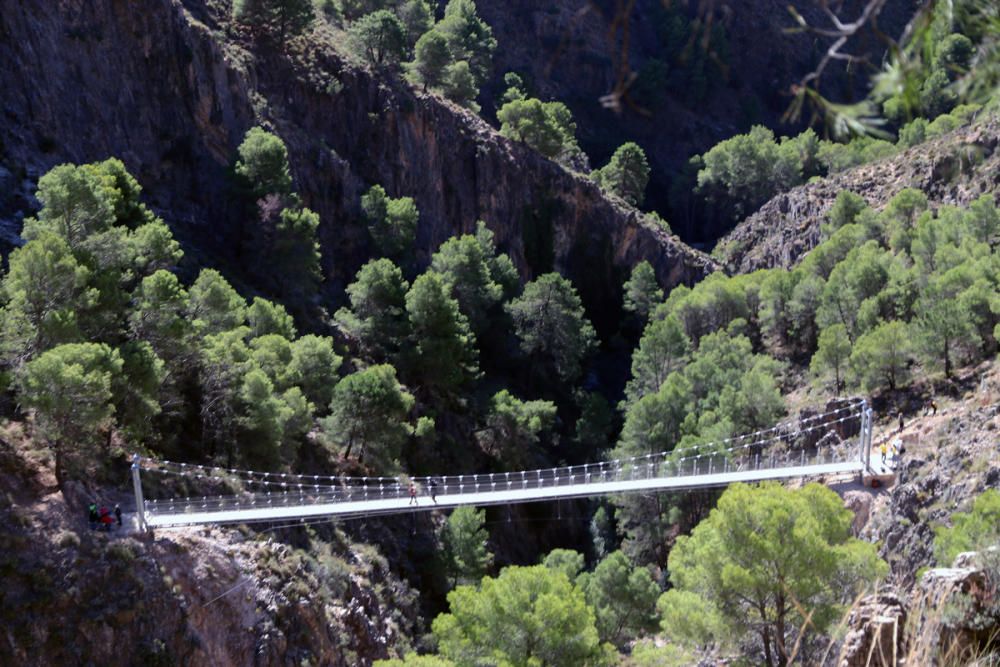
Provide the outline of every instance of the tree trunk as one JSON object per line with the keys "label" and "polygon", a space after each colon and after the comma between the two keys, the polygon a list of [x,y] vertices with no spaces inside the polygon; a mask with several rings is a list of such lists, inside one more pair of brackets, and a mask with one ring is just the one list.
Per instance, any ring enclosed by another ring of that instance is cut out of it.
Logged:
{"label": "tree trunk", "polygon": [[54,444],[53,451],[54,449],[55,468],[54,472],[56,479],[58,488],[62,490],[64,486],[65,469],[64,456],[61,445],[58,442]]}
{"label": "tree trunk", "polygon": [[784,598],[783,594],[778,594],[776,601],[775,638],[777,653],[778,663],[781,667],[785,667],[788,663],[789,658],[785,644],[785,615]]}
{"label": "tree trunk", "polygon": [[766,625],[760,632],[765,654],[765,664],[769,667],[774,667],[774,663],[771,650],[770,633]]}

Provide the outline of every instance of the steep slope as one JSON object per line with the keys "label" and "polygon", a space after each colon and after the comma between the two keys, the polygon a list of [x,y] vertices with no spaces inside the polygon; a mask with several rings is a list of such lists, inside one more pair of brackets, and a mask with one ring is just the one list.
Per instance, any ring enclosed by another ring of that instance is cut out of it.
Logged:
{"label": "steep slope", "polygon": [[[733,0],[724,3],[639,0],[630,3],[587,0],[551,0],[542,4],[528,0],[479,1],[480,12],[492,26],[498,42],[493,81],[484,89],[483,108],[491,116],[504,87],[503,76],[506,71],[521,72],[539,98],[563,100],[574,112],[581,144],[596,167],[605,163],[618,145],[635,140],[645,149],[653,168],[645,203],[663,214],[688,242],[712,240],[727,232],[669,210],[670,183],[690,156],[704,152],[714,144],[761,122],[782,135],[800,130],[781,121],[790,101],[789,88],[817,65],[820,45],[813,34],[786,32],[795,23],[785,3]],[[824,75],[823,92],[832,100],[854,100],[866,94],[867,78],[834,63]],[[879,28],[885,35],[899,35],[919,3],[915,0],[889,0],[879,15]],[[876,63],[885,44],[869,31],[863,31],[851,48],[852,53],[872,53]],[[819,2],[791,2],[811,25],[829,25]],[[602,103],[601,98],[618,89],[633,75],[629,97],[616,106]],[[837,10],[844,18],[857,16],[863,1],[838,2]],[[709,26],[707,30],[694,28],[694,40],[681,29],[685,20]]]}
{"label": "steep slope", "polygon": [[994,116],[884,159],[836,174],[777,195],[720,241],[715,254],[730,270],[741,273],[774,266],[790,267],[820,241],[820,226],[839,192],[846,189],[861,195],[873,208],[880,209],[898,192],[906,188],[918,188],[926,194],[933,209],[944,204],[965,205],[985,193],[996,194],[1000,189],[998,174],[1000,155],[996,150],[1000,140],[1000,119]]}
{"label": "steep slope", "polygon": [[[577,283],[591,312],[602,314],[617,300],[620,281],[637,261],[649,259],[665,287],[695,280],[714,268],[714,263],[641,219],[637,212],[606,199],[592,183],[503,138],[475,116],[431,96],[416,93],[390,76],[378,76],[345,62],[331,45],[337,35],[324,29],[293,42],[285,52],[251,44],[228,24],[228,3],[198,0],[156,0],[138,5],[110,0],[52,6],[37,0],[0,7],[0,57],[9,65],[0,72],[0,88],[6,91],[0,124],[1,160],[13,186],[62,161],[85,162],[117,154],[145,187],[152,203],[189,247],[205,250],[215,260],[237,265],[246,228],[232,195],[228,169],[245,130],[262,121],[277,130],[288,145],[297,189],[321,217],[321,241],[330,293],[335,297],[367,256],[367,235],[358,221],[359,196],[370,184],[381,183],[393,196],[413,195],[421,212],[416,254],[425,262],[440,242],[485,220],[526,278],[557,267]],[[14,197],[5,208],[18,208]]]}
{"label": "steep slope", "polygon": [[311,554],[271,538],[267,530],[257,533],[203,529],[128,536],[123,528],[110,533],[88,531],[81,503],[90,498],[77,483],[71,486],[78,502],[68,503],[63,494],[44,487],[28,490],[19,487],[8,465],[24,466],[23,452],[9,451],[4,443],[0,456],[0,571],[3,579],[0,644],[0,663],[11,665],[100,664],[105,665],[235,665],[316,664],[355,667],[389,655],[414,632],[417,614],[414,592],[389,571],[387,563],[371,546],[343,543],[327,549],[318,539],[309,544]]}

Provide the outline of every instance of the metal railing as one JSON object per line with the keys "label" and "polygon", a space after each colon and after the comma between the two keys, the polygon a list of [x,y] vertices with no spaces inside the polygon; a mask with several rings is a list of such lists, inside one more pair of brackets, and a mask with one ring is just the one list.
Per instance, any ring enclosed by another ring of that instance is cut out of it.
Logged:
{"label": "metal railing", "polygon": [[[332,477],[229,471],[177,464],[182,469],[171,473],[218,480],[242,486],[242,492],[231,495],[144,501],[145,514],[150,517],[194,513],[351,503],[374,503],[386,500],[410,499],[412,490],[419,499],[434,495],[448,504],[489,504],[492,498],[484,495],[513,491],[501,502],[523,502],[546,497],[546,490],[561,487],[577,487],[559,495],[565,497],[583,496],[654,489],[670,480],[686,479],[692,483],[685,487],[724,485],[743,478],[750,480],[776,476],[762,473],[781,469],[794,470],[836,463],[858,462],[858,448],[865,454],[865,428],[855,441],[842,441],[810,448],[792,449],[765,448],[764,441],[718,451],[682,456],[676,451],[612,461],[525,471],[462,475],[409,477]],[[634,489],[608,489],[607,485],[622,482],[639,482]],[[846,420],[839,419],[822,425],[828,427]],[[393,511],[407,511],[406,507],[398,507]],[[220,474],[204,474],[208,469]]]}

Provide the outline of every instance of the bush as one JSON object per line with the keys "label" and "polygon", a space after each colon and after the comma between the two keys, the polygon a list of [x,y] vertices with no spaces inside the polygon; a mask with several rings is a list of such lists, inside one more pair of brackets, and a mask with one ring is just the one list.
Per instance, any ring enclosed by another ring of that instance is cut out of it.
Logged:
{"label": "bush", "polygon": [[989,489],[976,498],[970,512],[958,512],[952,515],[952,527],[938,527],[935,531],[934,547],[935,557],[939,566],[949,567],[960,553],[979,550],[996,545],[1000,538],[1000,491]]}
{"label": "bush", "polygon": [[61,548],[77,548],[80,544],[80,539],[76,532],[68,530],[61,530],[56,534],[55,543]]}

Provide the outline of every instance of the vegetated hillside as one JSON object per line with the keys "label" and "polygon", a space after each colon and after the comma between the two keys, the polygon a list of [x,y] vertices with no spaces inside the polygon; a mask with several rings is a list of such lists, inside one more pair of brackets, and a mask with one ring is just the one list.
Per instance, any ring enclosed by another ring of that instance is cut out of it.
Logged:
{"label": "vegetated hillside", "polygon": [[[117,161],[55,169],[40,185],[44,206],[4,277],[3,351],[5,436],[0,445],[2,608],[22,611],[0,642],[0,662],[162,662],[367,664],[374,658],[432,649],[461,665],[520,654],[573,667],[617,663],[641,638],[691,643],[772,661],[772,643],[782,663],[809,626],[805,607],[781,603],[771,642],[765,601],[730,606],[702,584],[726,569],[710,570],[755,542],[752,536],[719,550],[721,520],[750,532],[759,516],[784,567],[775,577],[768,558],[743,558],[766,597],[783,601],[787,579],[815,617],[805,651],[818,656],[839,605],[889,567],[852,535],[850,516],[835,493],[813,486],[798,495],[777,485],[738,486],[712,522],[681,536],[707,515],[718,494],[648,495],[511,510],[500,528],[476,510],[356,523],[351,539],[329,527],[179,533],[132,540],[87,531],[83,510],[90,499],[125,501],[123,448],[141,442],[153,457],[256,470],[384,475],[512,470],[689,448],[708,451],[735,436],[767,429],[789,413],[784,391],[804,385],[801,362],[811,355],[821,401],[845,389],[875,394],[882,424],[900,407],[911,420],[923,405],[922,382],[907,375],[946,373],[935,389],[962,398],[969,364],[997,355],[995,243],[1000,218],[991,202],[919,221],[920,233],[941,230],[947,266],[922,242],[894,255],[902,222],[867,211],[862,224],[841,220],[836,259],[806,267],[794,278],[811,290],[791,308],[783,271],[711,278],[665,295],[660,287],[700,276],[711,264],[600,195],[592,184],[503,139],[465,112],[345,64],[323,41],[341,36],[327,31],[293,43],[287,57],[262,41],[253,49],[228,22],[225,5],[160,1],[145,15],[115,3],[68,13],[88,20],[37,31],[26,14],[3,13],[5,34],[27,38],[14,54],[26,68],[41,42],[69,46],[76,63],[43,49],[63,75],[46,79],[61,99],[87,83],[80,105],[64,110],[32,95],[23,74],[4,74],[21,85],[11,113],[10,154],[31,165],[39,149],[58,160],[59,135],[87,160],[106,142],[80,118],[99,114],[132,169],[195,253],[191,264],[246,264],[254,232],[243,216],[228,167],[243,129],[262,121],[285,141],[261,131],[248,133],[236,172],[257,194],[274,197],[295,225],[272,255],[242,268],[247,283],[299,256],[317,262],[310,220],[295,192],[321,213],[325,272],[333,295],[369,253],[356,202],[371,183],[417,198],[422,216],[416,241],[423,265],[437,242],[485,217],[526,278],[557,267],[575,279],[610,334],[600,337],[620,354],[634,330],[646,325],[626,387],[621,434],[593,355],[598,340],[569,281],[549,273],[523,288],[486,231],[450,241],[413,283],[386,257],[370,263],[335,320],[358,339],[342,375],[332,339],[299,332],[282,305],[240,294],[212,270],[191,281],[174,273],[180,255],[169,232],[139,202],[139,187]],[[990,483],[990,406],[983,406],[971,439],[954,423],[957,448],[931,466],[919,442],[909,451],[918,485],[892,498],[897,514],[952,479],[963,500]],[[903,548],[917,556],[892,563],[903,586],[915,564],[927,562],[929,532],[869,525],[889,561]],[[194,481],[183,475],[157,489],[176,496],[218,491],[225,480]],[[630,322],[615,322],[622,274],[643,256],[625,287]],[[43,106],[43,142],[26,142],[22,127],[36,122],[29,101]],[[104,72],[102,25],[124,30]],[[185,136],[165,169],[157,131]],[[780,538],[807,538],[818,558],[803,559]],[[123,113],[107,101],[126,71]],[[557,544],[542,566],[499,569],[495,566],[533,563]],[[964,265],[959,281],[943,280],[951,262]],[[745,623],[759,609],[765,636]],[[959,480],[968,452],[975,477]],[[917,520],[946,519],[943,505]],[[794,506],[797,524],[790,530],[783,509]],[[871,241],[851,255],[861,232]],[[183,171],[198,159],[204,174]],[[218,220],[210,239],[198,233]],[[81,200],[90,220],[76,218]]]}
{"label": "vegetated hillside", "polygon": [[996,150],[1000,139],[1000,119],[994,114],[984,113],[980,121],[892,156],[797,187],[788,192],[777,195],[720,241],[714,255],[732,271],[743,273],[762,268],[793,266],[807,252],[821,241],[820,228],[839,191],[848,190],[860,195],[874,208],[881,209],[895,194],[906,188],[917,188],[925,193],[933,209],[943,204],[966,205],[983,194],[996,194],[1000,189],[1000,181],[997,177],[1000,158]]}
{"label": "vegetated hillside", "polygon": [[[509,70],[523,74],[535,96],[562,101],[573,111],[581,144],[595,168],[605,164],[616,147],[629,140],[641,144],[650,160],[652,171],[646,206],[661,212],[685,241],[711,241],[729,231],[670,210],[669,188],[688,158],[757,123],[774,128],[777,134],[794,134],[802,127],[781,122],[791,100],[790,87],[815,68],[825,46],[811,34],[787,32],[796,24],[785,3],[738,0],[724,3],[645,0],[629,3],[583,0],[557,0],[543,3],[515,0],[479,3],[481,13],[491,25],[499,45],[494,58],[494,77],[481,96],[484,112],[491,116],[505,87],[502,76]],[[833,64],[825,72],[822,89],[828,99],[851,102],[867,94],[868,76]],[[878,26],[885,35],[898,37],[920,3],[916,0],[890,0],[880,12]],[[886,45],[867,29],[851,42],[855,53],[873,53],[872,62],[878,62]],[[792,2],[809,24],[824,27],[829,23],[818,2]],[[856,0],[838,4],[838,14],[852,21],[865,3]],[[619,99],[612,93],[625,90],[627,94]]]}
{"label": "vegetated hillside", "polygon": [[[264,122],[287,143],[298,193],[321,216],[320,235],[327,284],[336,296],[367,257],[367,234],[359,219],[359,196],[372,184],[382,184],[392,196],[413,196],[421,214],[417,234],[417,256],[424,261],[449,236],[473,230],[477,219],[486,221],[525,279],[557,267],[577,283],[590,310],[605,314],[628,270],[641,259],[650,260],[664,286],[694,281],[715,265],[643,219],[638,213],[607,200],[593,183],[498,135],[474,114],[348,63],[328,44],[344,37],[325,32],[291,42],[286,53],[264,43],[252,49],[247,37],[233,32],[226,2],[159,0],[138,5],[108,1],[53,6],[35,0],[0,7],[0,57],[8,64],[0,74],[5,110],[0,122],[1,210],[7,211],[7,229],[26,198],[21,186],[62,161],[86,162],[118,155],[145,188],[153,206],[189,247],[200,248],[213,263],[239,267],[247,230],[239,207],[232,204],[230,170],[237,145],[249,127]],[[244,267],[244,278],[253,284],[252,267]]]}

